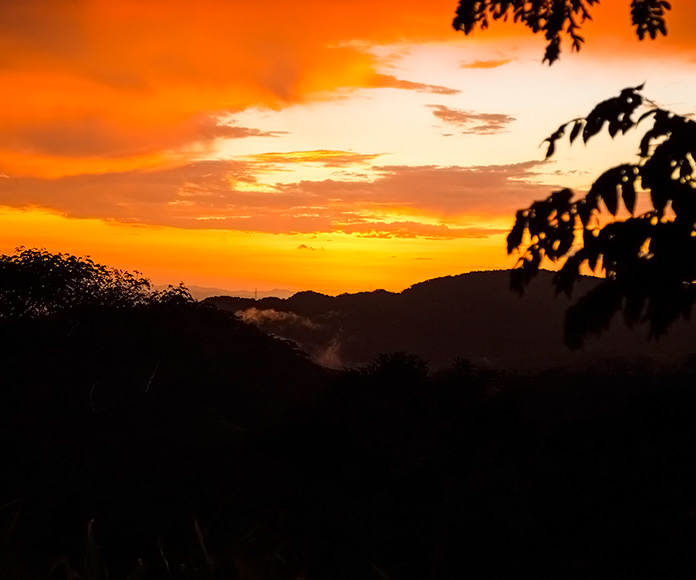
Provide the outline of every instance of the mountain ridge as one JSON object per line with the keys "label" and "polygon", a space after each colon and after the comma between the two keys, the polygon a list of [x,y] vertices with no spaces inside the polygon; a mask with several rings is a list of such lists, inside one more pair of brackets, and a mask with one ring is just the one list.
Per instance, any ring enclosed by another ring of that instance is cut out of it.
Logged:
{"label": "mountain ridge", "polygon": [[300,292],[286,299],[276,298],[251,299],[215,297],[205,300],[219,308],[235,312],[242,319],[269,333],[295,342],[318,363],[338,368],[365,365],[383,352],[404,351],[416,354],[428,361],[435,370],[451,365],[455,359],[466,359],[480,365],[513,370],[527,370],[557,367],[580,367],[590,364],[617,364],[623,358],[661,366],[679,364],[696,350],[692,347],[695,327],[687,321],[677,322],[660,341],[647,341],[647,327],[628,328],[618,316],[600,337],[590,337],[584,349],[570,352],[563,344],[563,319],[573,300],[590,289],[595,279],[587,277],[580,280],[572,299],[564,295],[556,295],[551,283],[553,272],[543,270],[521,297],[509,289],[509,270],[473,272],[437,278],[417,283],[398,293],[378,291],[329,296],[313,292]]}

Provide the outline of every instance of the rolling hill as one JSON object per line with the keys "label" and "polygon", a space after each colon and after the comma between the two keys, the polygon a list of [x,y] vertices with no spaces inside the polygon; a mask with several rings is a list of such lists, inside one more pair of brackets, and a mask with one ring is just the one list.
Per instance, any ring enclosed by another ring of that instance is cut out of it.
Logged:
{"label": "rolling hill", "polygon": [[[269,333],[295,342],[317,362],[333,368],[366,364],[382,352],[403,351],[416,354],[428,361],[434,370],[448,366],[457,358],[469,360],[475,364],[513,370],[533,370],[562,367],[582,368],[588,365],[609,365],[639,361],[643,365],[672,365],[680,363],[693,352],[694,325],[684,320],[675,324],[667,335],[656,341],[649,341],[647,327],[628,328],[620,317],[616,317],[608,331],[598,337],[590,337],[582,350],[572,351],[563,346],[563,323],[565,312],[574,300],[563,295],[556,296],[551,285],[552,272],[541,272],[522,297],[509,290],[509,273],[505,271],[486,271],[439,278],[416,284],[398,294],[381,290],[333,297],[312,292],[300,292],[287,299],[276,298],[250,299],[223,297],[207,298],[208,302],[221,309],[236,312],[239,317]],[[575,298],[593,287],[594,279],[585,277],[576,289]]]}

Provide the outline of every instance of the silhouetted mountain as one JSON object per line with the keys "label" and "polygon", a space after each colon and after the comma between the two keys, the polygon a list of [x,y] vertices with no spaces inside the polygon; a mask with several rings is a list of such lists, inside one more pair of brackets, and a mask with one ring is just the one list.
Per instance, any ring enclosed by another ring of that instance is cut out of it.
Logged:
{"label": "silhouetted mountain", "polygon": [[[468,359],[476,364],[511,369],[536,369],[565,366],[579,367],[600,364],[621,358],[638,359],[644,364],[670,365],[694,351],[694,325],[683,321],[676,323],[660,341],[648,341],[646,327],[627,328],[621,319],[615,320],[609,330],[600,336],[590,338],[582,351],[569,351],[563,344],[563,319],[572,300],[564,295],[556,296],[550,282],[552,272],[542,272],[522,297],[509,290],[509,271],[487,271],[444,277],[416,284],[400,293],[377,291],[331,297],[311,292],[301,292],[287,299],[269,298],[256,300],[216,297],[206,300],[219,308],[236,312],[243,319],[272,334],[294,341],[316,361],[336,368],[367,363],[383,352],[404,351],[420,355],[435,368],[446,367],[456,358]],[[582,295],[597,282],[587,276],[578,283],[574,296]]]}

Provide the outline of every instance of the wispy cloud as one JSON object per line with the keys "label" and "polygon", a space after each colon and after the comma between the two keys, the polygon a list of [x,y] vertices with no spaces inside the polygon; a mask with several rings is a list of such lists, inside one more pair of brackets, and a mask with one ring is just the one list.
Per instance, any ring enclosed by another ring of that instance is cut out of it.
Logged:
{"label": "wispy cloud", "polygon": [[515,164],[467,167],[455,166],[409,166],[399,165],[374,167],[378,177],[369,181],[345,181],[333,180],[311,181],[276,185],[277,190],[286,194],[310,196],[306,199],[331,200],[334,207],[346,211],[358,207],[367,212],[389,212],[392,206],[413,212],[422,211],[428,214],[454,217],[474,213],[502,215],[509,212],[548,188],[534,183],[534,172],[543,162],[530,161]]}
{"label": "wispy cloud", "polygon": [[506,131],[509,124],[517,119],[509,114],[491,113],[480,113],[450,108],[445,105],[426,105],[432,109],[433,115],[445,123],[461,128],[463,133],[473,134],[488,135],[500,133]]}
{"label": "wispy cloud", "polygon": [[316,163],[328,168],[342,168],[362,164],[370,163],[377,159],[382,154],[362,154],[348,151],[328,150],[313,150],[311,151],[297,151],[281,153],[271,152],[259,154],[246,157],[253,162],[265,166],[279,166],[291,164],[306,163]]}
{"label": "wispy cloud", "polygon": [[260,186],[256,189],[258,166],[252,162],[234,161],[205,161],[177,167],[149,171],[137,170],[96,175],[70,176],[56,179],[8,178],[0,180],[0,197],[3,205],[18,208],[38,207],[76,218],[95,218],[126,223],[172,226],[190,229],[223,229],[272,233],[290,233],[343,232],[366,237],[412,237],[437,238],[480,237],[500,232],[476,220],[485,215],[511,215],[514,210],[547,193],[547,189],[532,182],[538,162],[482,167],[384,166],[373,167],[373,179],[345,181],[331,179]]}
{"label": "wispy cloud", "polygon": [[515,61],[518,59],[516,58],[507,58],[505,59],[480,60],[466,61],[460,63],[460,68],[471,69],[491,69],[500,67]]}
{"label": "wispy cloud", "polygon": [[435,85],[427,84],[400,79],[394,76],[385,74],[375,74],[369,86],[373,88],[390,88],[410,90],[420,92],[444,95],[452,95],[461,94],[460,90],[455,89],[439,85]]}
{"label": "wispy cloud", "polygon": [[415,221],[396,221],[392,222],[370,221],[360,222],[356,220],[352,223],[343,224],[335,223],[336,230],[364,238],[397,239],[411,239],[415,238],[434,239],[479,238],[484,238],[507,231],[499,228],[475,227],[459,227],[455,225],[449,225],[441,224],[437,225],[422,223]]}

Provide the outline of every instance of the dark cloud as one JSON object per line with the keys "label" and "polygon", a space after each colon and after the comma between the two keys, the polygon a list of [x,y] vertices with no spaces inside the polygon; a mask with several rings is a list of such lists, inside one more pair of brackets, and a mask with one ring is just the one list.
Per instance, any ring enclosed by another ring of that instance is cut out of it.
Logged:
{"label": "dark cloud", "polygon": [[239,177],[253,178],[246,163],[227,161],[205,161],[174,168],[151,170],[138,170],[91,175],[66,176],[54,179],[23,177],[0,180],[0,199],[4,205],[15,207],[40,207],[57,211],[69,217],[90,218],[147,223],[166,223],[184,207],[190,207],[201,213],[207,207],[218,207],[225,202],[233,191],[230,183]]}
{"label": "dark cloud", "polygon": [[0,9],[2,16],[0,20],[0,46],[6,51],[16,50],[29,55],[51,55],[56,60],[78,57],[88,51],[90,39],[88,32],[80,24],[80,16],[83,2],[72,0],[51,0],[50,4],[42,0],[24,0],[20,2],[1,2]]}
{"label": "dark cloud", "polygon": [[0,134],[0,149],[13,149],[29,153],[62,157],[120,157],[144,154],[160,151],[182,149],[193,144],[210,144],[217,139],[237,139],[253,137],[276,137],[286,132],[280,131],[267,131],[230,124],[220,124],[215,116],[203,115],[183,121],[159,126],[132,126],[103,117],[89,115],[80,117],[70,117],[19,123],[6,123]]}
{"label": "dark cloud", "polygon": [[494,134],[504,132],[509,124],[517,119],[511,115],[495,113],[478,113],[450,108],[443,105],[426,105],[431,108],[434,116],[448,124],[463,128],[463,133],[472,133],[486,135]]}

